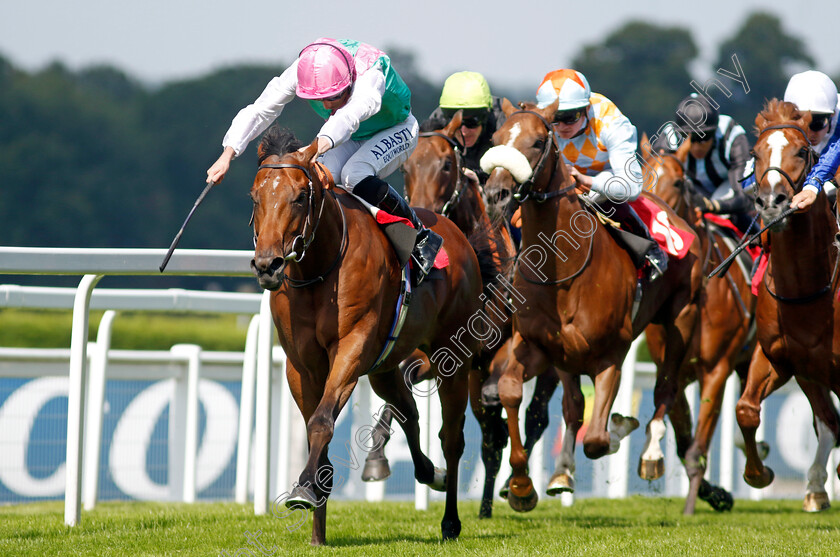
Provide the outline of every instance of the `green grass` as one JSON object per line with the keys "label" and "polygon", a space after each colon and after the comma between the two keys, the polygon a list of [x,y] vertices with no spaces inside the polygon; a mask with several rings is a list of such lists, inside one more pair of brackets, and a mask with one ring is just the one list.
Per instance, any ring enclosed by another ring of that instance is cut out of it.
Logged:
{"label": "green grass", "polygon": [[[114,322],[112,333],[112,349],[129,349],[167,350],[176,343],[197,343],[206,350],[243,351],[250,317],[245,315],[161,312],[119,312]],[[12,308],[0,310],[0,346],[8,347],[55,348],[68,348],[71,342],[72,322],[72,312],[68,310],[33,310]],[[89,338],[94,341],[103,312],[94,310],[90,315]]]}
{"label": "green grass", "polygon": [[223,503],[207,504],[105,503],[92,512],[84,512],[80,526],[70,528],[63,526],[63,505],[59,502],[0,507],[0,555],[164,556],[223,555],[248,546],[244,533],[262,531],[260,541],[276,555],[338,555],[390,557],[424,555],[502,555],[513,557],[536,555],[607,556],[830,556],[840,555],[840,522],[834,509],[820,514],[803,514],[798,501],[737,501],[733,512],[718,514],[703,505],[693,517],[681,516],[683,499],[634,497],[623,500],[584,499],[565,509],[557,500],[542,500],[532,513],[516,514],[503,502],[496,502],[494,519],[478,521],[476,501],[462,502],[459,506],[463,526],[460,540],[441,544],[439,525],[443,510],[442,503],[433,503],[429,512],[414,511],[413,503],[330,502],[327,526],[328,548],[309,547],[311,519],[298,530],[288,531],[295,521],[268,516],[254,517],[251,507]]}

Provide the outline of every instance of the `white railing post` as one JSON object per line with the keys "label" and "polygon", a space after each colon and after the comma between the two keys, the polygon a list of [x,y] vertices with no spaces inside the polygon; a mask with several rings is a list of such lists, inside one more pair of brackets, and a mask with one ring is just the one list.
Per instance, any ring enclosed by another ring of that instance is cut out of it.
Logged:
{"label": "white railing post", "polygon": [[246,338],[240,398],[240,406],[235,486],[235,502],[241,504],[247,503],[250,472],[251,440],[254,416],[255,377],[256,373],[258,337],[260,316],[255,314],[250,321]]}
{"label": "white railing post", "polygon": [[[178,381],[179,385],[176,389],[179,420],[179,426],[183,423],[183,434],[179,433],[178,437],[183,439],[183,450],[180,444],[176,450],[170,445],[170,454],[176,452],[181,460],[182,471],[180,489],[172,493],[173,499],[179,498],[186,503],[193,503],[196,499],[196,469],[199,441],[198,437],[199,423],[199,399],[198,390],[201,372],[201,347],[189,344],[180,344],[172,347],[171,352],[176,355],[183,357],[187,363],[186,375],[184,381]],[[170,474],[174,471],[170,467]]]}
{"label": "white railing post", "polygon": [[285,364],[279,369],[274,367],[275,360],[285,361],[282,347],[275,345],[272,349],[272,358],[271,393],[272,407],[277,409],[276,413],[272,412],[271,421],[271,434],[269,448],[270,459],[269,464],[273,466],[275,482],[274,486],[270,486],[270,493],[281,493],[287,490],[291,491],[291,475],[290,464],[291,460],[292,410],[295,405],[285,373]]}
{"label": "white railing post", "polygon": [[269,504],[270,470],[271,392],[272,346],[274,333],[274,327],[270,307],[270,291],[265,291],[261,304],[259,332],[258,337],[255,409],[254,504],[254,511],[256,515],[266,514]]}
{"label": "white railing post", "polygon": [[84,476],[83,480],[84,510],[91,510],[95,508],[98,496],[99,463],[100,457],[102,424],[108,352],[110,348],[112,325],[117,312],[109,310],[104,313],[99,325],[95,347],[95,351],[91,354],[90,369],[90,380],[88,388],[87,415],[85,430]]}
{"label": "white railing post", "polygon": [[[632,403],[638,348],[645,336],[639,335],[632,343],[622,365],[619,389],[613,407],[613,411],[625,416],[632,416]],[[622,441],[617,452],[609,457],[609,484],[607,488],[607,497],[612,498],[623,498],[627,496],[628,478],[630,472],[629,458],[630,452],[629,439]]]}
{"label": "white railing post", "polygon": [[84,439],[83,423],[87,366],[87,352],[89,317],[89,304],[92,291],[103,275],[87,275],[83,277],[77,289],[74,302],[69,375],[66,459],[65,524],[73,527],[80,521],[81,507],[82,455]]}
{"label": "white railing post", "polygon": [[731,373],[726,382],[721,411],[721,436],[719,464],[719,477],[720,487],[731,493],[734,487],[734,459],[735,427],[738,427],[735,418],[735,408],[740,390],[740,379],[736,373]]}
{"label": "white railing post", "polygon": [[[422,453],[430,457],[431,413],[430,394],[423,395],[414,394],[417,407],[419,419],[420,437],[420,446]],[[415,510],[428,510],[430,491],[428,486],[415,481]]]}

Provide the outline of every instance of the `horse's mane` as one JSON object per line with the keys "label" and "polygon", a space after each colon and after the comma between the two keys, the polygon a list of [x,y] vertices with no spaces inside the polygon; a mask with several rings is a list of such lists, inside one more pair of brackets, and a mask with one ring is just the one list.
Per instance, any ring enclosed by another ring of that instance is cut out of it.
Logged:
{"label": "horse's mane", "polygon": [[290,129],[274,124],[266,131],[262,137],[258,147],[258,163],[261,164],[268,157],[272,155],[282,156],[299,149],[305,145],[296,138],[293,132]]}
{"label": "horse's mane", "polygon": [[774,98],[767,101],[761,112],[756,116],[755,125],[755,131],[757,135],[768,126],[785,122],[794,122],[804,127],[811,118],[807,118],[793,103]]}

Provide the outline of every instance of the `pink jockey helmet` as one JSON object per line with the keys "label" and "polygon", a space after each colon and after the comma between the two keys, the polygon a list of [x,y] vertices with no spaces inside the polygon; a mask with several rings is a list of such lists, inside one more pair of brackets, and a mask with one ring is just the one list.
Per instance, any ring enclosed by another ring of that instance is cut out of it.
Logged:
{"label": "pink jockey helmet", "polygon": [[353,84],[356,78],[356,70],[353,56],[343,45],[334,39],[326,38],[321,38],[306,46],[301,52],[298,60],[296,93],[299,98],[317,100],[332,97],[337,95]]}

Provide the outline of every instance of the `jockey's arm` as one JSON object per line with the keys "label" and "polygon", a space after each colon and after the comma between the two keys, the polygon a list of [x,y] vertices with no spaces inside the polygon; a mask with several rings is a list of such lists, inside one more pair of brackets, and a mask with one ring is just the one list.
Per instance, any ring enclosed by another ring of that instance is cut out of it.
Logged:
{"label": "jockey's arm", "polygon": [[265,130],[280,115],[286,104],[294,99],[297,80],[297,61],[296,61],[279,76],[272,79],[258,98],[251,104],[242,109],[234,118],[222,142],[223,147],[232,147],[235,156],[239,156],[251,141]]}
{"label": "jockey's arm", "polygon": [[606,196],[616,202],[635,200],[641,193],[643,184],[641,168],[636,154],[637,142],[636,128],[624,117],[614,122],[599,137],[609,153],[610,169],[601,172],[593,177],[591,189]]}

